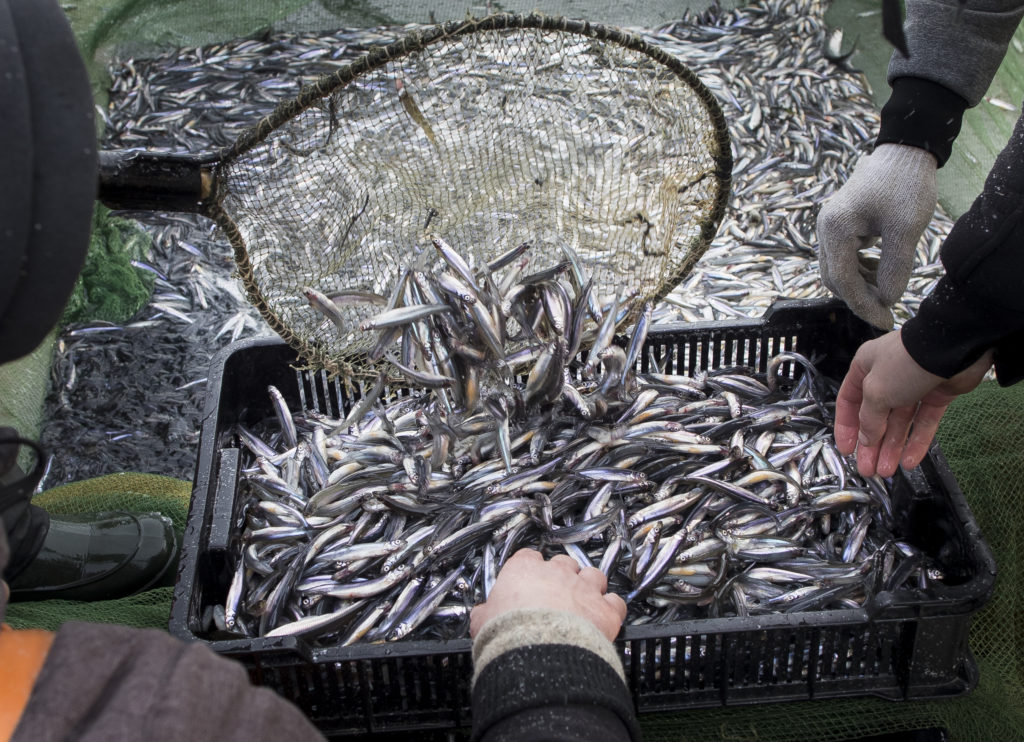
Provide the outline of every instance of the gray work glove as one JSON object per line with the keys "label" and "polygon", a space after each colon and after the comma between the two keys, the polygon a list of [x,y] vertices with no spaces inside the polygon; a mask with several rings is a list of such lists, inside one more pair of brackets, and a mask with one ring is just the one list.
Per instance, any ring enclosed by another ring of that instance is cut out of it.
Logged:
{"label": "gray work glove", "polygon": [[[821,272],[824,284],[847,303],[853,312],[876,327],[888,330],[893,328],[894,320],[891,308],[903,295],[911,275],[917,242],[933,216],[937,201],[936,180],[937,160],[926,150],[914,146],[886,143],[878,145],[872,153],[861,158],[847,182],[822,206],[817,223]],[[876,274],[862,266],[858,251],[871,246],[881,236],[881,255]]]}

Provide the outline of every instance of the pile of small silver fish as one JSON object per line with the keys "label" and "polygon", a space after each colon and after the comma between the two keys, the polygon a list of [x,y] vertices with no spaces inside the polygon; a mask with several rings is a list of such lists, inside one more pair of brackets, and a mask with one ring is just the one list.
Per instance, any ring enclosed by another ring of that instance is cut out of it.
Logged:
{"label": "pile of small silver fish", "polygon": [[[735,367],[706,370],[691,377],[670,372],[647,342],[653,307],[646,305],[625,342],[614,342],[631,305],[626,290],[603,303],[571,248],[563,248],[565,261],[524,276],[526,244],[484,266],[472,267],[442,239],[434,237],[440,267],[404,270],[389,298],[361,296],[381,310],[362,329],[378,333],[371,355],[388,360],[388,370],[343,419],[289,408],[280,390],[269,387],[279,430],[265,439],[244,425],[235,426],[241,444],[254,454],[238,496],[247,498],[230,589],[208,619],[217,629],[247,636],[301,635],[335,644],[465,635],[470,607],[486,599],[502,565],[519,547],[568,554],[582,566],[599,567],[629,605],[628,623],[663,622],[694,616],[738,616],[857,607],[877,591],[922,586],[941,576],[918,549],[897,539],[888,490],[881,478],[862,479],[835,449],[831,437],[833,387],[804,355],[786,350],[772,358],[763,373]],[[333,299],[309,287],[305,297],[331,321]],[[381,392],[396,385],[412,392],[382,401]]]}
{"label": "pile of small silver fish", "polygon": [[[680,21],[658,29],[630,28],[684,62],[718,96],[730,126],[735,162],[732,197],[717,238],[686,281],[653,310],[655,322],[759,317],[775,298],[823,296],[815,252],[814,220],[821,203],[844,182],[878,126],[878,112],[868,96],[864,76],[831,63],[823,52],[829,38],[822,0],[762,0],[734,9],[685,14]],[[142,471],[190,479],[192,472],[211,356],[231,341],[271,333],[231,275],[234,267],[230,245],[206,218],[185,214],[131,213],[155,241],[150,256],[136,267],[156,275],[153,301],[131,322],[120,325],[99,322],[65,329],[55,355],[41,438],[55,458],[46,486],[115,472]],[[295,97],[301,86],[378,46],[397,40],[414,26],[277,34],[111,61],[110,105],[102,111],[105,148],[144,147],[153,151],[208,153],[230,142],[279,103]],[[896,319],[906,319],[942,272],[937,248],[952,224],[939,210],[921,241],[911,283]],[[110,375],[112,364],[123,372]]]}

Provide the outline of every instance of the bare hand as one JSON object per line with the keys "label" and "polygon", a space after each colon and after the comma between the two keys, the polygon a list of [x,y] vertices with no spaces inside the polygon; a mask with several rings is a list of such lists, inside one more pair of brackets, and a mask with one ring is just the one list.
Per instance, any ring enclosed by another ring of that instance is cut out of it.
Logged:
{"label": "bare hand", "polygon": [[526,608],[541,608],[571,612],[592,622],[609,640],[613,640],[618,633],[627,611],[626,604],[620,596],[607,592],[607,579],[601,571],[592,567],[580,570],[579,565],[569,555],[557,555],[546,562],[538,550],[521,549],[508,559],[500,571],[486,602],[475,606],[471,612],[470,635],[475,638],[477,634],[489,620],[509,611]]}
{"label": "bare hand", "polygon": [[942,416],[954,398],[976,388],[993,362],[991,350],[963,371],[948,380],[930,373],[918,365],[907,352],[898,330],[864,343],[857,351],[837,397],[834,433],[837,448],[844,456],[857,451],[857,469],[862,476],[892,476],[899,465],[912,469],[924,458],[933,439]]}

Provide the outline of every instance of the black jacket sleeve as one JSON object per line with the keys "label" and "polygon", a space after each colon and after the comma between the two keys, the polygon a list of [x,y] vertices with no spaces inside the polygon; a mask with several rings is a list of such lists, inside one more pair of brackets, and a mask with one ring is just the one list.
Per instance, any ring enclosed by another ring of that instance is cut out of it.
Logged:
{"label": "black jacket sleeve", "polygon": [[946,272],[931,295],[922,302],[918,315],[907,322],[902,329],[903,344],[916,362],[928,371],[947,378],[969,366],[990,348],[995,348],[995,368],[1000,385],[1010,385],[1024,378],[1024,122],[1018,120],[1008,144],[996,159],[982,192],[967,213],[957,221],[942,247],[941,256]]}
{"label": "black jacket sleeve", "polygon": [[939,167],[943,166],[951,155],[953,144],[960,131],[964,113],[968,106],[967,100],[937,83],[919,78],[904,77],[892,80],[892,92],[889,99],[882,109],[880,129],[876,144],[891,143],[915,146],[926,150],[935,156]]}
{"label": "black jacket sleeve", "polygon": [[504,614],[487,623],[474,642],[475,673],[472,698],[474,742],[518,742],[524,740],[552,742],[635,741],[641,739],[632,700],[625,682],[621,663],[612,644],[590,623],[571,614],[556,611],[522,610]]}

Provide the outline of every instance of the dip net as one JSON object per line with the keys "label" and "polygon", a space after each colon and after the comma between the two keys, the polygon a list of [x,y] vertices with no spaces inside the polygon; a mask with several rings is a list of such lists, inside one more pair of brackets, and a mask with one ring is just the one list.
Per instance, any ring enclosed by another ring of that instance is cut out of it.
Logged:
{"label": "dip net", "polygon": [[[714,97],[684,64],[638,37],[601,25],[535,15],[497,15],[440,25],[379,48],[303,89],[297,98],[279,106],[222,153],[215,169],[215,192],[209,212],[230,239],[247,297],[272,327],[313,367],[354,377],[370,375],[365,353],[374,340],[358,324],[377,313],[405,266],[429,271],[437,259],[430,238],[441,237],[477,268],[526,242],[524,273],[549,266],[567,246],[581,258],[602,301],[622,286],[636,290],[636,302],[661,298],[689,272],[711,242],[725,209],[732,163],[726,122]],[[335,302],[337,317],[331,322],[305,298],[309,287]]]}

